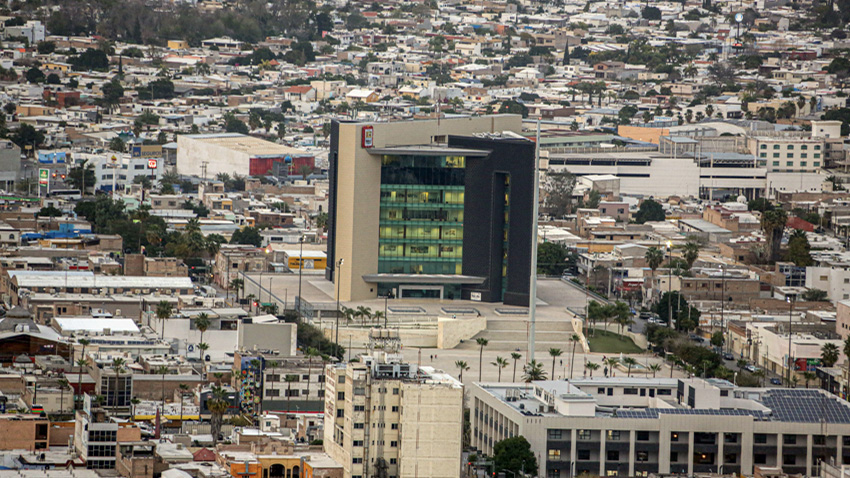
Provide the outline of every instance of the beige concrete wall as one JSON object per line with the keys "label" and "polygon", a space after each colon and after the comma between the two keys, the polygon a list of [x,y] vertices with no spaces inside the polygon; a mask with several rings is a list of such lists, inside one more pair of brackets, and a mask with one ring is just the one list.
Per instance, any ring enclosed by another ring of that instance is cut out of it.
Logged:
{"label": "beige concrete wall", "polygon": [[[403,345],[409,347],[415,347],[436,348],[438,343],[437,333],[437,329],[432,327],[425,329],[398,329],[400,339]],[[347,327],[340,326],[339,333],[339,344],[348,349],[350,343],[353,348],[362,348],[367,346],[369,341],[370,328]],[[330,340],[334,340],[336,332],[331,326],[323,330],[325,336]]]}
{"label": "beige concrete wall", "polygon": [[341,272],[335,275],[335,280],[343,280],[339,286],[342,301],[363,300],[377,297],[377,290],[374,284],[367,283],[362,279],[363,275],[377,273],[378,260],[380,177],[381,158],[361,146],[362,129],[366,126],[373,126],[373,148],[409,145],[430,144],[435,136],[454,135],[470,135],[474,133],[510,131],[520,133],[522,118],[517,115],[492,115],[487,116],[437,120],[405,121],[386,123],[343,123],[339,125],[339,142],[336,235],[335,254],[336,260],[345,259]]}
{"label": "beige concrete wall", "polygon": [[296,356],[296,351],[297,325],[288,323],[251,324],[240,323],[238,331],[238,345],[240,349],[249,350],[253,349],[255,345],[259,349],[278,350],[284,356]]}
{"label": "beige concrete wall", "polygon": [[246,153],[236,152],[220,146],[192,138],[186,135],[178,135],[177,161],[176,165],[178,173],[188,175],[202,176],[202,162],[207,161],[206,179],[212,179],[219,173],[227,173],[232,176],[236,174],[246,176],[249,172],[249,157]]}
{"label": "beige concrete wall", "polygon": [[444,349],[449,349],[453,348],[459,344],[461,340],[467,340],[486,328],[486,318],[480,315],[475,317],[467,317],[455,319],[449,318],[439,318],[437,329],[437,348]]}
{"label": "beige concrete wall", "polygon": [[431,385],[415,383],[403,383],[402,388],[403,400],[399,422],[403,424],[401,431],[399,457],[399,476],[403,478],[411,477],[452,478],[460,476],[461,444],[463,417],[462,407],[463,397],[463,387],[450,388],[444,385]]}

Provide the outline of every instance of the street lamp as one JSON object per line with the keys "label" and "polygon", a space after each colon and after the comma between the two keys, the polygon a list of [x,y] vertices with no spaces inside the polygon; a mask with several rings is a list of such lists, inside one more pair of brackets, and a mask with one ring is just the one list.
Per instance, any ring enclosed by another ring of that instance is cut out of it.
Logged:
{"label": "street lamp", "polygon": [[340,291],[341,279],[340,270],[344,263],[344,259],[340,258],[337,263],[337,267],[335,273],[335,277],[337,281],[336,319],[336,323],[335,342],[338,349],[339,345],[339,326],[340,304]]}
{"label": "street lamp", "polygon": [[302,273],[304,264],[303,255],[303,249],[304,237],[303,235],[299,237],[300,250],[299,255],[299,279],[298,288],[297,309],[297,316],[299,320],[302,318],[301,313],[301,304],[302,282]]}
{"label": "street lamp", "polygon": [[792,357],[792,321],[793,307],[795,296],[791,295],[786,296],[786,300],[789,304],[789,316],[788,339],[788,344],[787,367],[788,367],[787,374],[787,383],[790,388],[791,383]]}
{"label": "street lamp", "polygon": [[671,265],[672,257],[672,242],[668,240],[666,244],[667,249],[668,263],[668,327],[673,328],[672,301],[672,269]]}
{"label": "street lamp", "polygon": [[726,335],[725,332],[725,320],[724,316],[725,294],[725,268],[723,264],[720,265],[721,273],[721,307],[720,311],[721,317],[721,333],[723,338],[723,342],[721,344],[721,350],[725,349],[724,345]]}

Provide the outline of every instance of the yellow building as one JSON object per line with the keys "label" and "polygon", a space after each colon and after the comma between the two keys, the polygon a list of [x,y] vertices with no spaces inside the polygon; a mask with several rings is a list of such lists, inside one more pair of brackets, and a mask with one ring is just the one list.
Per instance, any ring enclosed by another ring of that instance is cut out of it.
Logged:
{"label": "yellow building", "polygon": [[290,270],[297,270],[303,268],[301,267],[302,261],[304,265],[303,270],[324,270],[327,266],[327,261],[326,254],[321,251],[303,251],[303,255],[300,250],[285,250],[284,253],[285,262]]}
{"label": "yellow building", "polygon": [[167,45],[168,49],[175,50],[181,50],[189,48],[188,42],[184,40],[168,40]]}

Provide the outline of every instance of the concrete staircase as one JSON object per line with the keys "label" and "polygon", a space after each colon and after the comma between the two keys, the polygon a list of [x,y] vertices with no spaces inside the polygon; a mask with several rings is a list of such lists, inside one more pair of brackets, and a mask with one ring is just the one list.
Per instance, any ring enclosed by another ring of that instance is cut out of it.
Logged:
{"label": "concrete staircase", "polygon": [[[528,328],[528,317],[498,317],[488,319],[486,329],[463,343],[458,345],[456,349],[478,349],[476,338],[487,338],[489,343],[485,350],[494,351],[525,351],[527,346]],[[536,330],[535,351],[544,352],[552,348],[560,348],[566,352],[572,347],[569,338],[574,333],[570,322],[566,317],[562,320],[547,320],[537,319],[536,324]]]}

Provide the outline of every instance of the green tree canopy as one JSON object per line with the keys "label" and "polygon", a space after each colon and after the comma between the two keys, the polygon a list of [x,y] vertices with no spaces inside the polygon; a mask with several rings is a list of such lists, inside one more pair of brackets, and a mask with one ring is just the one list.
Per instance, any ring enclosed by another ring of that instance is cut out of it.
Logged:
{"label": "green tree canopy", "polygon": [[660,203],[657,202],[652,199],[646,199],[641,203],[637,212],[635,215],[635,223],[642,224],[652,221],[663,221],[666,217],[663,208]]}
{"label": "green tree canopy", "polygon": [[241,244],[252,245],[259,248],[262,243],[262,237],[258,229],[254,227],[246,227],[237,230],[232,234],[230,244]]}
{"label": "green tree canopy", "polygon": [[537,462],[535,457],[531,450],[530,443],[522,436],[516,436],[495,443],[493,450],[493,459],[496,471],[508,470],[517,474],[525,470],[532,473],[537,469]]}

